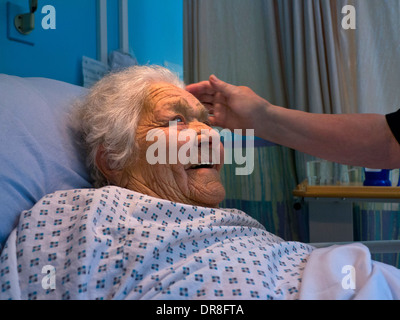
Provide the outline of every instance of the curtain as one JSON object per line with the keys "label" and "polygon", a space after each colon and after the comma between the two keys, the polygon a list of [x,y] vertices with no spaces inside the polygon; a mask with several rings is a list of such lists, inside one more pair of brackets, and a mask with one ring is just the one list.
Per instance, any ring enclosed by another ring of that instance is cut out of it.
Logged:
{"label": "curtain", "polygon": [[[188,0],[184,2],[184,75],[186,84],[208,79],[210,74],[215,74],[223,80],[233,84],[248,86],[273,104],[314,113],[362,113],[371,112],[385,114],[400,109],[400,71],[400,2],[396,0],[379,1],[371,0]],[[258,146],[257,151],[257,173],[247,178],[246,183],[231,173],[224,172],[224,181],[229,181],[226,204],[241,206],[260,219],[264,219],[267,229],[285,238],[307,241],[307,215],[306,208],[300,212],[293,209],[292,189],[306,177],[305,163],[313,157],[278,146]],[[361,205],[356,208],[357,222],[362,225],[367,211],[375,214],[396,214],[397,210],[385,210],[369,205]],[[356,11],[356,29],[344,29],[341,22],[347,13],[341,13],[345,5],[353,5]],[[398,222],[393,219],[387,228],[394,228]],[[383,234],[373,233],[373,237],[377,238]],[[357,235],[366,236],[361,230]]]}
{"label": "curtain", "polygon": [[272,103],[279,105],[311,112],[328,113],[355,112],[357,109],[355,76],[357,71],[356,54],[352,49],[355,45],[355,32],[350,30],[345,33],[341,30],[341,20],[338,11],[348,1],[310,0],[221,0],[217,1],[207,0],[185,0],[185,81],[190,83],[206,79],[211,73],[215,73],[233,84],[247,85]]}
{"label": "curtain", "polygon": [[359,111],[364,113],[371,112],[386,114],[400,109],[400,94],[399,90],[400,82],[400,1],[394,0],[379,1],[369,0],[357,0],[354,5],[357,9],[358,22],[356,42],[357,60],[357,91]]}

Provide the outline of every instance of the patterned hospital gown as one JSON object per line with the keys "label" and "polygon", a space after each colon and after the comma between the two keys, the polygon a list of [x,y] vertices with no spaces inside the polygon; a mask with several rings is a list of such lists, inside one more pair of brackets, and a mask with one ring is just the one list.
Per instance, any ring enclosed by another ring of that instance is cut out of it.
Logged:
{"label": "patterned hospital gown", "polygon": [[[268,232],[259,223],[243,212],[232,209],[214,209],[181,204],[148,196],[117,187],[110,186],[99,189],[82,189],[55,192],[46,196],[30,210],[22,213],[17,227],[10,236],[0,257],[0,299],[218,299],[297,299],[303,271],[312,248],[304,244],[284,241]],[[54,273],[47,274],[48,269]]]}

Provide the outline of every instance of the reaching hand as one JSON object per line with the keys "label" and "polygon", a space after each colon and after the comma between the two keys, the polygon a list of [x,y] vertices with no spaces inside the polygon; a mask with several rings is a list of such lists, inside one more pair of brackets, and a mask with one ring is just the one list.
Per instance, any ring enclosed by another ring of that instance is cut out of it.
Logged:
{"label": "reaching hand", "polygon": [[207,107],[210,113],[210,121],[212,125],[230,129],[256,129],[261,128],[263,124],[259,121],[261,113],[265,113],[266,109],[270,104],[247,87],[241,87],[232,85],[222,81],[212,75],[209,80],[187,86],[186,90],[193,94],[203,105]]}

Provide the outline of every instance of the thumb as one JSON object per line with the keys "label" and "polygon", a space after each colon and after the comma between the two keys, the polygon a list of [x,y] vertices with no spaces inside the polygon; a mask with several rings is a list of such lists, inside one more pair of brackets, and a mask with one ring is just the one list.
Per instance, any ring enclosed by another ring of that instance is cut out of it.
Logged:
{"label": "thumb", "polygon": [[210,82],[213,88],[217,91],[219,91],[226,95],[228,95],[232,93],[232,90],[236,87],[223,81],[217,78],[215,75],[211,75],[209,79]]}

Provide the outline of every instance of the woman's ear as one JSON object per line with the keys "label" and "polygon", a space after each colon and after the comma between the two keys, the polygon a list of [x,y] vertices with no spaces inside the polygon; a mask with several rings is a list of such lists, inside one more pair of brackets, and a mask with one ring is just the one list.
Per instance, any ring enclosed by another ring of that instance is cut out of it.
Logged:
{"label": "woman's ear", "polygon": [[105,149],[103,145],[100,145],[97,151],[95,160],[95,164],[99,170],[109,182],[113,183],[114,181],[115,171],[111,169],[110,168],[107,158],[107,154]]}
{"label": "woman's ear", "polygon": [[100,146],[97,151],[95,161],[97,162],[95,163],[97,167],[107,180],[110,183],[114,185],[122,187],[126,187],[126,182],[124,178],[124,172],[123,170],[119,170],[111,169],[108,162],[107,157],[107,153],[103,145],[100,145]]}

